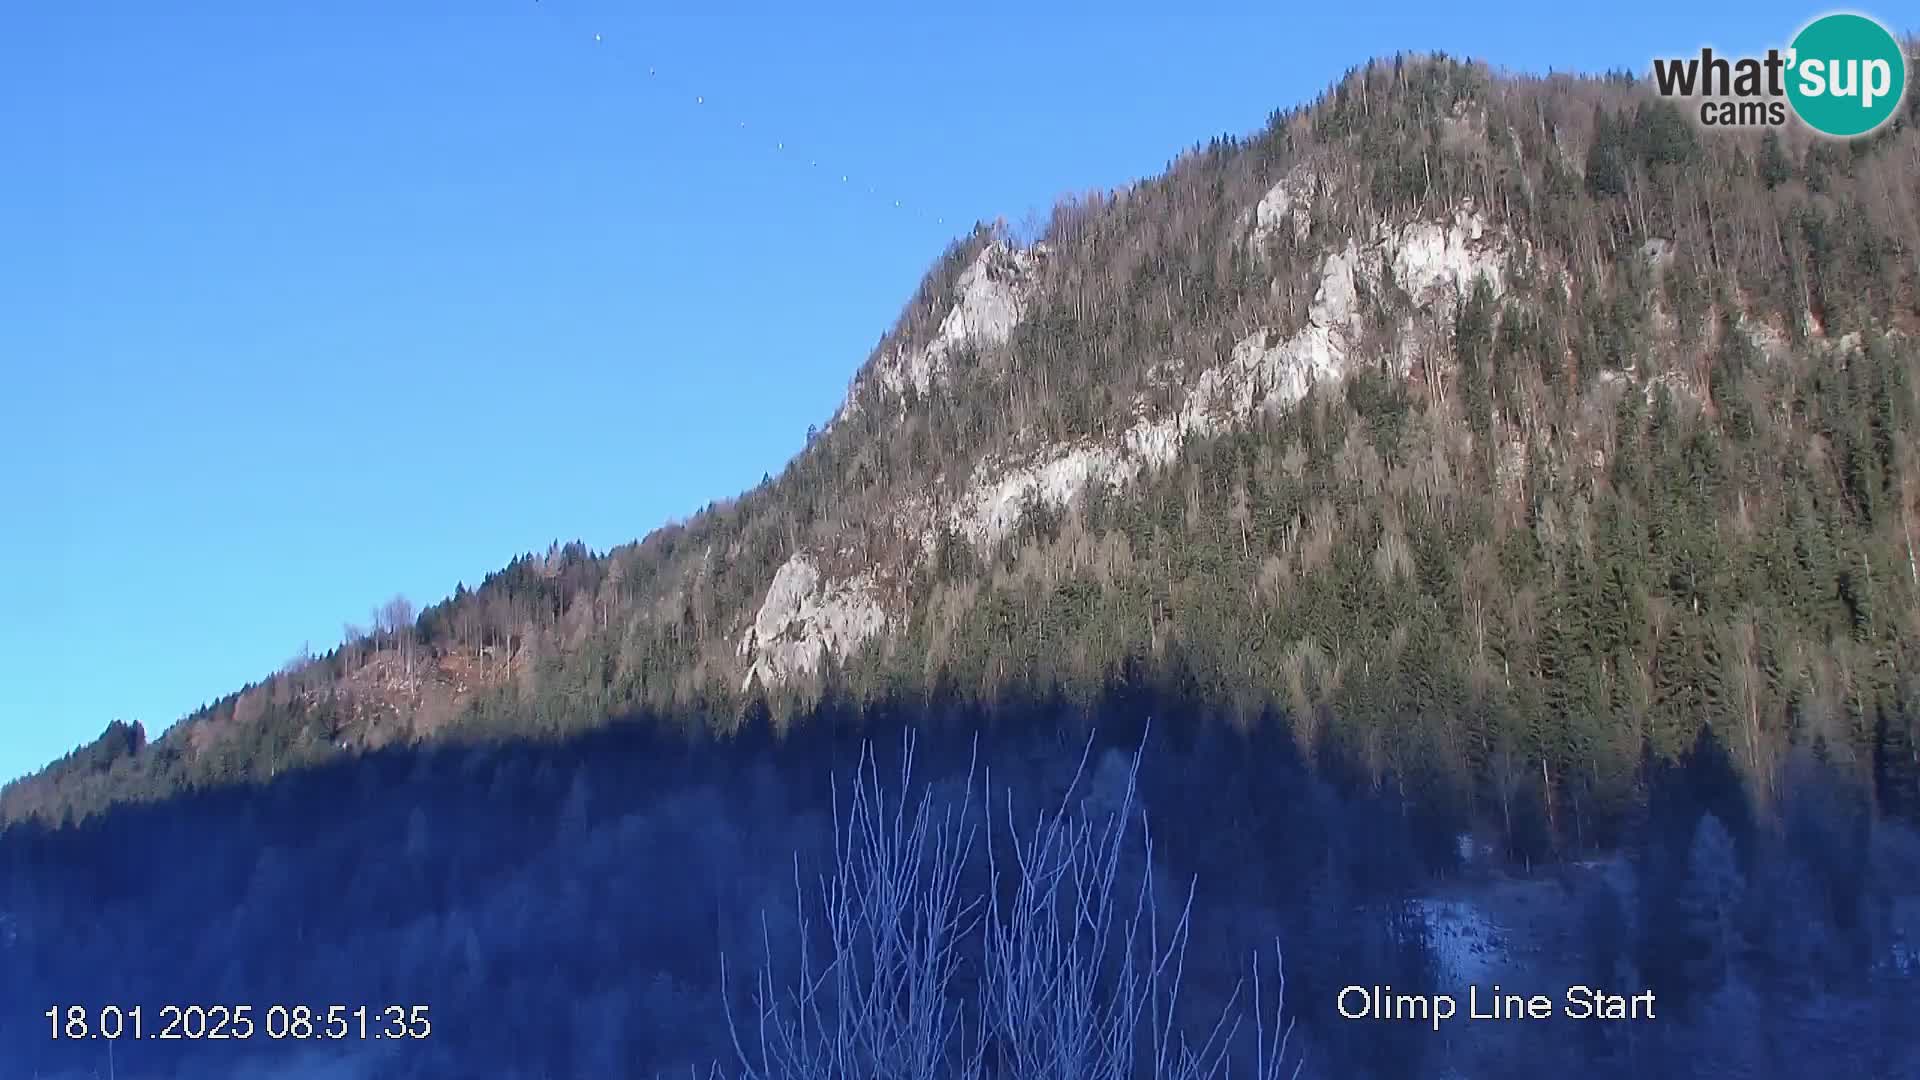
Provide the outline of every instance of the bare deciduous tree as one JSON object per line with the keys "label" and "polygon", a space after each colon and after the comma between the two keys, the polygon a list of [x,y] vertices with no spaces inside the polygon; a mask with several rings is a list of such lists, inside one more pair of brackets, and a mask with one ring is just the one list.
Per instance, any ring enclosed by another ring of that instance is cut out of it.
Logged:
{"label": "bare deciduous tree", "polygon": [[373,620],[378,635],[393,642],[395,649],[401,656],[405,675],[410,679],[416,614],[413,604],[402,595],[397,594],[374,611]]}
{"label": "bare deciduous tree", "polygon": [[[1251,990],[1240,985],[1200,1043],[1191,1042],[1174,1021],[1193,910],[1191,887],[1175,917],[1163,917],[1153,888],[1151,835],[1136,803],[1138,754],[1127,769],[1122,792],[1097,814],[1075,796],[1086,773],[1086,754],[1058,810],[1042,813],[1028,833],[1013,828],[1011,799],[1006,807],[1011,865],[1003,864],[981,824],[993,814],[991,797],[976,802],[972,768],[959,798],[938,806],[929,788],[910,809],[912,741],[908,737],[896,803],[889,807],[871,749],[864,751],[844,818],[835,789],[835,863],[821,883],[817,911],[829,936],[828,956],[816,957],[809,947],[815,929],[796,865],[796,899],[801,913],[799,969],[790,989],[776,985],[771,932],[762,926],[768,961],[755,983],[755,1030],[743,1033],[728,1002],[728,1021],[743,1076],[752,1080],[864,1077],[939,1080],[1013,1076],[1036,1080],[1224,1077],[1250,1007],[1253,1048],[1242,1056],[1259,1080],[1298,1076],[1302,1065],[1290,1048],[1292,1024],[1284,1016],[1284,973],[1269,1009],[1256,954]],[[985,862],[984,896],[969,889],[976,856]]]}

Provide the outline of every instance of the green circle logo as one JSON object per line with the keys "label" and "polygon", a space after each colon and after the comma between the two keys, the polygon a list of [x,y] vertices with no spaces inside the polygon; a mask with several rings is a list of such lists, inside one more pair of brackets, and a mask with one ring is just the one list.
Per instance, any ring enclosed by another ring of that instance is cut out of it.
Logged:
{"label": "green circle logo", "polygon": [[1892,116],[1906,91],[1907,61],[1900,44],[1890,32],[1874,20],[1858,14],[1842,13],[1821,16],[1802,29],[1792,42],[1786,93],[1797,116],[1818,133],[1845,138],[1871,133]]}

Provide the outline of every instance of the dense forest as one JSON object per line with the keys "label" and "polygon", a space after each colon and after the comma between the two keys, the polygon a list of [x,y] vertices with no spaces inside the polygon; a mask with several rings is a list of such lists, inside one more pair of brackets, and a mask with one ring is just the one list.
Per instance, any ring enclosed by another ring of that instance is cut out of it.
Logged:
{"label": "dense forest", "polygon": [[[1096,729],[1064,698],[1010,699],[988,714],[958,698],[894,708],[827,699],[784,735],[762,718],[717,741],[688,741],[637,715],[568,742],[392,748],[253,786],[226,787],[108,813],[78,829],[19,825],[0,835],[7,931],[0,949],[0,1056],[13,1076],[107,1076],[105,1043],[49,1038],[49,1007],[188,1004],[428,1006],[432,1034],[418,1041],[294,1040],[118,1042],[111,1048],[117,1077],[450,1077],[504,1077],[689,1075],[823,1075],[741,1070],[734,1038],[752,1046],[761,968],[781,994],[796,988],[801,944],[827,955],[839,924],[817,917],[824,875],[866,834],[842,830],[863,746],[874,749],[881,821],[931,794],[935,820],[958,804],[983,809],[993,840],[957,862],[960,894],[992,898],[1017,874],[1004,840],[1053,806],[1094,825],[1136,815],[1155,842],[1131,834],[1111,872],[1125,913],[1143,887],[1155,898],[1162,943],[1119,950],[1165,957],[1186,909],[1176,1026],[1201,1045],[1217,1015],[1264,975],[1267,1042],[1290,1025],[1283,1072],[1253,1072],[1259,1030],[1248,1016],[1226,1049],[1233,1075],[1332,1077],[1535,1076],[1552,1069],[1666,1076],[1781,1075],[1914,1076],[1920,1053],[1908,1012],[1920,965],[1889,963],[1893,911],[1920,872],[1920,836],[1871,823],[1864,794],[1838,771],[1805,761],[1776,831],[1755,820],[1734,767],[1707,744],[1655,778],[1645,838],[1620,858],[1517,879],[1461,850],[1448,822],[1420,814],[1395,790],[1323,775],[1275,721],[1244,732],[1195,710],[1176,673],[1142,673],[1100,697]],[[1577,983],[1658,995],[1657,1023],[1555,1021],[1432,1032],[1425,1024],[1342,1020],[1334,1003],[1346,984],[1453,991],[1464,974],[1431,907],[1442,897],[1474,897],[1508,924],[1478,978],[1555,995]],[[900,870],[883,880],[934,885],[938,838],[909,823],[884,834]],[[1093,1072],[999,1066],[980,1076],[1217,1075],[1141,1068]],[[983,957],[963,942],[954,1001]],[[913,774],[901,779],[909,723]],[[975,1075],[899,1070],[859,1075]],[[1499,889],[1529,890],[1503,905]]]}
{"label": "dense forest", "polygon": [[[1920,94],[1876,135],[1841,143],[1802,132],[1705,132],[1630,77],[1516,77],[1441,56],[1374,61],[1255,134],[1198,145],[1155,179],[1065,202],[1024,232],[983,225],[944,254],[855,381],[850,402],[777,477],[611,553],[557,544],[421,610],[396,597],[325,655],[304,655],[151,738],[132,721],[0,793],[4,999],[0,1053],[40,1070],[96,1068],[98,1049],[49,1041],[37,1013],[57,1000],[431,1000],[444,1028],[364,1075],[455,1075],[483,1060],[500,1076],[637,1075],[733,1060],[725,1007],[747,1008],[752,979],[721,986],[719,959],[797,947],[795,884],[835,862],[833,794],[867,740],[889,751],[916,729],[922,774],[948,795],[978,753],[1027,812],[1063,795],[1090,731],[1105,755],[1141,748],[1140,805],[1157,841],[1136,872],[1171,910],[1195,881],[1188,1026],[1204,1033],[1259,949],[1280,941],[1305,1076],[1525,1075],[1578,1066],[1649,1075],[1920,1075],[1906,1013],[1920,938],[1920,562]],[[1317,319],[1324,269],[1357,241],[1466,212],[1485,218],[1501,264],[1441,305],[1421,305],[1390,272],[1354,275],[1365,361],[1284,409],[1260,409],[1185,435],[1169,463],[1062,500],[1030,499],[1007,534],[979,544],[941,515],[982,475],[1070,448],[1112,446],[1140,417],[1171,414],[1259,331],[1284,337]],[[1332,999],[1345,981],[1433,987],[1460,976],[1441,902],[1533,910],[1512,927],[1492,980],[1651,986],[1677,1011],[1657,1025],[1539,1025],[1456,1036],[1339,1020]],[[762,680],[741,645],[778,572],[800,553],[882,598],[886,630],[790,678]],[[965,270],[994,246],[1040,252],[1025,313],[1004,342],[958,349],[936,385],[895,385],[875,372],[937,334]],[[145,1046],[154,1075],[209,1075],[234,1053]],[[1276,184],[1292,187],[1291,228],[1250,228]]]}

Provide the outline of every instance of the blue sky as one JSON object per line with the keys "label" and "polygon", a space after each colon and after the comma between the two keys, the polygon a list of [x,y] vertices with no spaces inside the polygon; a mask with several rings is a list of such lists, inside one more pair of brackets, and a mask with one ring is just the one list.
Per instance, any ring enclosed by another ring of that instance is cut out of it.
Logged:
{"label": "blue sky", "polygon": [[1769,4],[1260,5],[1279,15],[1150,17],[1103,5],[1038,16],[1010,3],[914,21],[818,5],[806,20],[738,7],[730,17],[639,16],[636,5],[536,0],[189,3],[17,4],[0,43],[0,565],[0,780],[30,771],[125,717],[156,734],[185,712],[275,668],[308,641],[319,652],[396,591],[424,604],[558,538],[606,549],[775,472],[837,405],[848,379],[962,222],[1042,211],[1064,193],[1129,182],[1212,134],[1255,130],[1271,110],[1311,98],[1350,65],[1400,49],[1443,49],[1523,70],[1643,68],[1654,54],[1780,43],[1820,8]]}

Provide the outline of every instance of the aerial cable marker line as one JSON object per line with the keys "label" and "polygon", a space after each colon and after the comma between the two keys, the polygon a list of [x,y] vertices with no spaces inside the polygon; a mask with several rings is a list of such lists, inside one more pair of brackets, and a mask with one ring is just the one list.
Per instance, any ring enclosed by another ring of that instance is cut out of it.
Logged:
{"label": "aerial cable marker line", "polygon": [[[880,202],[884,209],[890,200],[892,210],[914,215],[921,220],[944,226],[946,215],[928,210],[918,203],[882,194],[876,185],[865,184],[866,192]],[[772,152],[777,156],[793,161],[805,160],[808,170],[818,170],[822,164],[817,157],[799,157],[789,152],[786,139],[779,138],[772,140]],[[644,85],[660,96],[668,96],[667,91],[659,89],[663,84],[656,64],[648,64]],[[610,51],[625,49],[611,41],[600,30],[591,34],[591,49]],[[691,96],[691,107],[696,111],[713,115],[716,111],[708,105],[706,93],[696,93]],[[850,190],[861,185],[854,184],[852,172],[839,171],[839,183]],[[737,131],[752,131],[748,119],[736,116]],[[835,170],[829,168],[826,174],[831,175]],[[724,124],[724,118],[717,121]]]}

